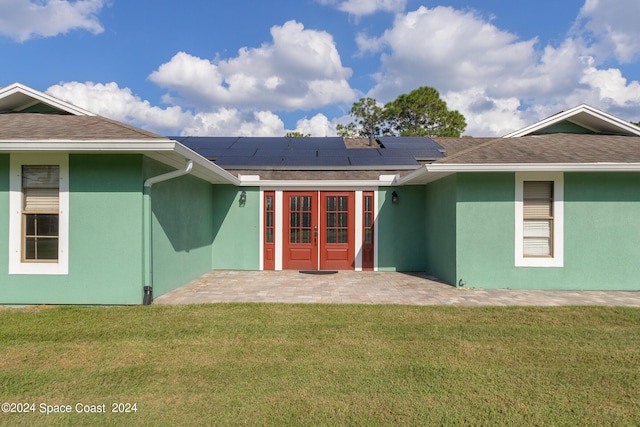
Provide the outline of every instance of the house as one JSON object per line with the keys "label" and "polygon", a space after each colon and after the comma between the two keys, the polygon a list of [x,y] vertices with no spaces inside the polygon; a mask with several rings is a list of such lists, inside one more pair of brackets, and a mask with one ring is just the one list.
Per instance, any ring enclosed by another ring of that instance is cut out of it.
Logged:
{"label": "house", "polygon": [[0,88],[0,243],[0,295],[0,304],[143,304],[213,269],[260,270],[264,269],[329,270],[425,271],[453,285],[492,288],[640,290],[636,273],[640,267],[640,128],[584,104],[501,138],[384,138],[371,142],[365,139],[312,138],[165,137],[110,120],[19,84]]}

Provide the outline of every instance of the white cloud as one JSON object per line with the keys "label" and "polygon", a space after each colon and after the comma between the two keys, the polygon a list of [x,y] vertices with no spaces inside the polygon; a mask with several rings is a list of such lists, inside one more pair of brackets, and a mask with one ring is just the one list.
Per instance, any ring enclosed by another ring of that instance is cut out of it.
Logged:
{"label": "white cloud", "polygon": [[407,0],[317,0],[320,4],[332,6],[342,11],[356,16],[369,15],[380,11],[389,12],[400,12],[404,10],[406,6]]}
{"label": "white cloud", "polygon": [[494,85],[503,79],[523,74],[535,57],[534,40],[518,41],[515,35],[499,29],[485,21],[473,11],[462,11],[447,7],[426,8],[421,7],[415,11],[397,17],[393,26],[379,38],[368,38],[362,34],[358,39],[361,49],[386,48],[382,56],[382,72],[376,76],[378,85],[371,93],[386,101],[408,90],[427,84],[442,91],[455,90],[465,90],[479,83],[485,86]]}
{"label": "white cloud", "polygon": [[18,41],[23,42],[34,37],[50,37],[66,33],[71,30],[80,29],[96,34],[104,32],[97,15],[105,5],[105,0],[80,0],[74,1],[52,0],[1,0],[0,5],[0,33],[10,37]]}
{"label": "white cloud", "polygon": [[309,134],[315,137],[321,137],[334,136],[337,134],[336,129],[336,124],[332,122],[322,113],[318,113],[309,119],[306,117],[297,121],[295,131],[305,134]]}
{"label": "white cloud", "polygon": [[618,0],[614,1],[586,0],[578,16],[574,30],[579,35],[588,41],[595,56],[604,59],[612,55],[621,63],[629,63],[637,59],[640,52],[640,27],[637,22],[640,15],[640,3],[636,0]]}
{"label": "white cloud", "polygon": [[198,113],[194,116],[191,124],[183,129],[181,135],[200,136],[241,136],[245,137],[258,136],[285,136],[284,124],[278,116],[268,111],[263,111],[247,113],[243,113],[235,109],[221,108],[214,112],[202,113]]}
{"label": "white cloud", "polygon": [[[466,116],[468,124],[466,134],[479,136],[504,134],[562,110],[584,103],[636,120],[640,115],[640,84],[636,81],[628,81],[618,68],[598,68],[610,55],[611,50],[621,60],[636,57],[640,32],[635,26],[626,30],[627,24],[623,23],[617,28],[617,20],[631,22],[622,8],[616,7],[604,12],[607,6],[595,0],[588,0],[580,12],[582,32],[576,25],[561,44],[539,47],[538,39],[522,40],[516,35],[499,28],[472,10],[457,10],[450,7],[419,8],[415,11],[398,15],[392,27],[378,37],[358,36],[357,41],[361,52],[380,53],[381,69],[373,75],[377,83],[367,95],[385,102],[421,86],[432,86],[439,90],[451,109],[457,109]],[[628,13],[640,7],[629,3]],[[602,46],[611,46],[608,53]]]}
{"label": "white cloud", "polygon": [[242,112],[235,109],[220,108],[214,111],[193,113],[178,106],[163,108],[153,106],[146,100],[134,95],[129,88],[121,88],[114,82],[104,84],[88,82],[68,82],[52,86],[47,89],[47,93],[100,115],[164,135],[174,135],[243,136],[281,136],[285,135],[284,124],[278,116],[268,111]]}
{"label": "white cloud", "polygon": [[332,36],[326,32],[304,29],[303,25],[294,21],[290,21],[281,26],[271,27],[272,43],[266,43],[258,48],[241,48],[236,57],[224,60],[209,60],[196,57],[182,51],[152,73],[149,78],[157,84],[178,95],[164,97],[167,102],[182,102],[205,110],[218,107],[281,110],[310,109],[336,103],[353,101],[355,94],[347,80],[351,75],[351,70],[342,66],[341,60]]}

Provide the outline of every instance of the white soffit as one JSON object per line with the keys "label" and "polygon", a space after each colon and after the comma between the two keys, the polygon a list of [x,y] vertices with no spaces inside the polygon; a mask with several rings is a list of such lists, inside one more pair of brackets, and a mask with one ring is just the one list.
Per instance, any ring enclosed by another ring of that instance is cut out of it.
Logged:
{"label": "white soffit", "polygon": [[619,134],[633,136],[640,136],[640,127],[585,104],[583,104],[569,110],[561,112],[557,114],[542,120],[534,124],[506,135],[503,137],[505,138],[525,136],[534,133],[563,121],[568,121],[595,132],[609,134]]}

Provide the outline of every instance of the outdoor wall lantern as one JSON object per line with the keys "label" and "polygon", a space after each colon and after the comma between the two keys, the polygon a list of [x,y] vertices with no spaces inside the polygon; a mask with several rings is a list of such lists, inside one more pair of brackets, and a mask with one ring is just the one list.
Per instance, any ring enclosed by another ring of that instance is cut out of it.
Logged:
{"label": "outdoor wall lantern", "polygon": [[392,203],[398,203],[399,201],[399,197],[396,191],[393,191],[392,196]]}
{"label": "outdoor wall lantern", "polygon": [[244,206],[246,203],[246,197],[247,199],[246,191],[243,190],[240,195],[240,197],[239,202],[240,206]]}

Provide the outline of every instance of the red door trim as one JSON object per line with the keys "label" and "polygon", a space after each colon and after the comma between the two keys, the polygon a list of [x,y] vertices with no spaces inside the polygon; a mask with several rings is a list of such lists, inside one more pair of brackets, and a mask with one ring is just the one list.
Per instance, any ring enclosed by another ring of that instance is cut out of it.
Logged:
{"label": "red door trim", "polygon": [[362,224],[363,228],[362,233],[362,270],[374,270],[374,243],[375,237],[374,232],[375,228],[374,193],[373,191],[363,191],[362,210]]}

